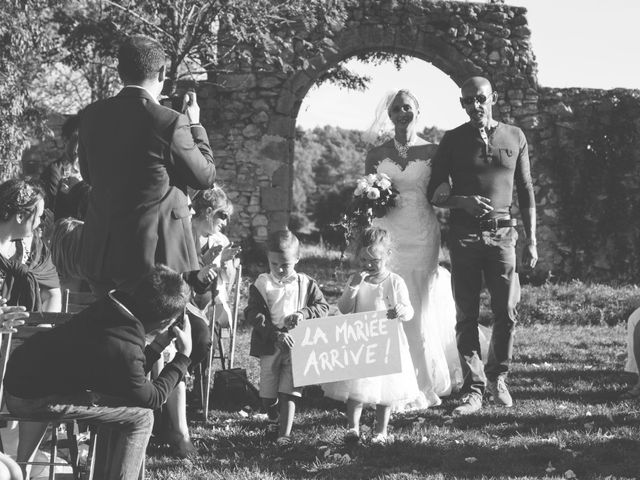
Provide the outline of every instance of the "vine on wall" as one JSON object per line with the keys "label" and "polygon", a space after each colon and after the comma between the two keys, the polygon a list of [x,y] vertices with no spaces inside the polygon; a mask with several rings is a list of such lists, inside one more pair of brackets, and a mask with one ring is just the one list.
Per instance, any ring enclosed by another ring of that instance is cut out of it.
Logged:
{"label": "vine on wall", "polygon": [[587,280],[626,282],[640,282],[640,92],[627,91],[621,92],[607,92],[597,101],[583,97],[572,105],[574,112],[574,125],[564,123],[557,128],[568,128],[568,132],[558,135],[559,143],[552,153],[553,162],[560,199],[560,214],[566,236],[565,240],[571,249],[566,270],[571,276]]}

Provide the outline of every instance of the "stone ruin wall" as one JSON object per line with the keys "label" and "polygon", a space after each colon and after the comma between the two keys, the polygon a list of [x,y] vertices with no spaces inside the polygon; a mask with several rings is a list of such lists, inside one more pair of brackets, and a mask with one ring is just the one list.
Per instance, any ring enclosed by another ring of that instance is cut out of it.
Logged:
{"label": "stone ruin wall", "polygon": [[[251,239],[259,243],[265,240],[268,230],[287,225],[292,199],[291,195],[295,122],[301,102],[320,74],[342,60],[366,51],[386,51],[402,53],[430,62],[459,84],[470,75],[484,75],[491,80],[500,97],[494,112],[497,119],[522,127],[528,139],[538,208],[538,231],[540,262],[535,274],[539,279],[547,277],[570,278],[576,274],[570,260],[576,253],[564,220],[553,169],[549,161],[560,148],[569,151],[584,149],[584,139],[575,133],[592,118],[605,118],[612,113],[606,107],[612,93],[601,90],[543,88],[537,84],[537,67],[530,43],[530,33],[525,9],[501,4],[478,4],[452,1],[432,2],[412,0],[361,0],[350,12],[345,25],[335,29],[330,48],[322,55],[310,59],[308,68],[287,75],[258,60],[253,63],[231,63],[220,73],[199,86],[198,94],[202,112],[202,121],[207,129],[215,155],[219,178],[235,206],[234,220],[231,224],[230,235],[234,240]],[[299,35],[315,43],[326,39],[302,30]],[[600,272],[607,271],[607,256],[598,260]],[[296,55],[293,51],[282,55]]]}

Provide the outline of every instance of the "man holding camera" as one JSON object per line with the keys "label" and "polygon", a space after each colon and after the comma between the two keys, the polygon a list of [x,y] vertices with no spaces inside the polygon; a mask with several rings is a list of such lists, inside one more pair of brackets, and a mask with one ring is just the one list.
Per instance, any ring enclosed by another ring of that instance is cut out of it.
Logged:
{"label": "man holding camera", "polygon": [[182,114],[160,105],[157,100],[163,88],[166,70],[166,57],[160,44],[147,36],[132,36],[123,43],[118,54],[118,70],[125,87],[114,97],[91,104],[81,112],[79,139],[79,161],[83,179],[92,186],[83,234],[80,265],[95,294],[102,295],[114,288],[131,290],[136,279],[148,271],[158,262],[182,273],[199,269],[192,232],[186,188],[205,189],[213,187],[216,174],[212,153],[205,130],[199,122],[200,111],[194,91],[185,96],[186,111]]}
{"label": "man holding camera", "polygon": [[[138,479],[153,425],[153,410],[163,404],[186,373],[192,348],[190,323],[184,311],[192,293],[181,275],[160,264],[139,280],[132,295],[119,290],[113,291],[73,317],[65,324],[30,337],[11,354],[5,376],[6,402],[11,414],[49,419],[61,418],[82,420],[99,426],[95,470],[99,479]],[[41,441],[47,424],[21,423],[18,462],[30,459]],[[177,353],[152,383],[145,376],[174,336]],[[152,341],[146,348],[145,340]]]}

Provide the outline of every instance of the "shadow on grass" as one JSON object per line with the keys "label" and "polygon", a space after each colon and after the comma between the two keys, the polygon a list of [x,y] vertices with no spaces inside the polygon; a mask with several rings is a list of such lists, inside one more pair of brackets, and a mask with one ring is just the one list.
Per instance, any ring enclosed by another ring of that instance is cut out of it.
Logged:
{"label": "shadow on grass", "polygon": [[409,474],[417,478],[444,473],[449,477],[477,479],[496,476],[505,477],[522,476],[541,477],[546,476],[545,470],[550,462],[560,474],[569,469],[573,470],[580,479],[600,478],[611,475],[619,477],[635,477],[640,469],[640,440],[615,438],[602,441],[572,443],[569,448],[546,443],[524,446],[486,445],[468,444],[464,442],[442,442],[440,438],[420,443],[408,441],[400,441],[384,446],[376,446],[366,443],[351,448],[337,447],[330,451],[341,454],[348,453],[350,457],[348,464],[341,465],[330,457],[324,458],[321,447],[327,443],[323,440],[300,438],[297,442],[284,449],[263,441],[258,437],[239,434],[209,445],[205,450],[200,443],[199,448],[202,453],[195,461],[206,470],[216,471],[222,468],[232,469],[258,465],[259,471],[294,479],[311,478],[361,479],[385,475],[390,476]]}

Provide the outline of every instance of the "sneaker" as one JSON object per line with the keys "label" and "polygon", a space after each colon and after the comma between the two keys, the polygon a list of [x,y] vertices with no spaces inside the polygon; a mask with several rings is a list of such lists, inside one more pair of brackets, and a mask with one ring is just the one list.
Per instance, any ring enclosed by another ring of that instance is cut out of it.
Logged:
{"label": "sneaker", "polygon": [[499,377],[494,381],[488,381],[486,391],[489,397],[495,404],[506,407],[513,407],[513,401],[511,396],[508,390],[504,377]]}
{"label": "sneaker", "polygon": [[474,413],[478,411],[482,408],[482,398],[479,394],[475,393],[467,393],[462,398],[462,403],[457,407],[453,411],[453,415],[466,415]]}
{"label": "sneaker", "polygon": [[290,436],[281,436],[276,439],[276,445],[281,448],[287,447],[291,444],[292,440]]}
{"label": "sneaker", "polygon": [[349,428],[343,437],[344,443],[358,443],[360,439],[360,434],[358,430],[354,428]]}
{"label": "sneaker", "polygon": [[393,436],[385,433],[378,433],[373,436],[371,440],[371,444],[376,445],[383,445],[388,444],[393,442]]}

